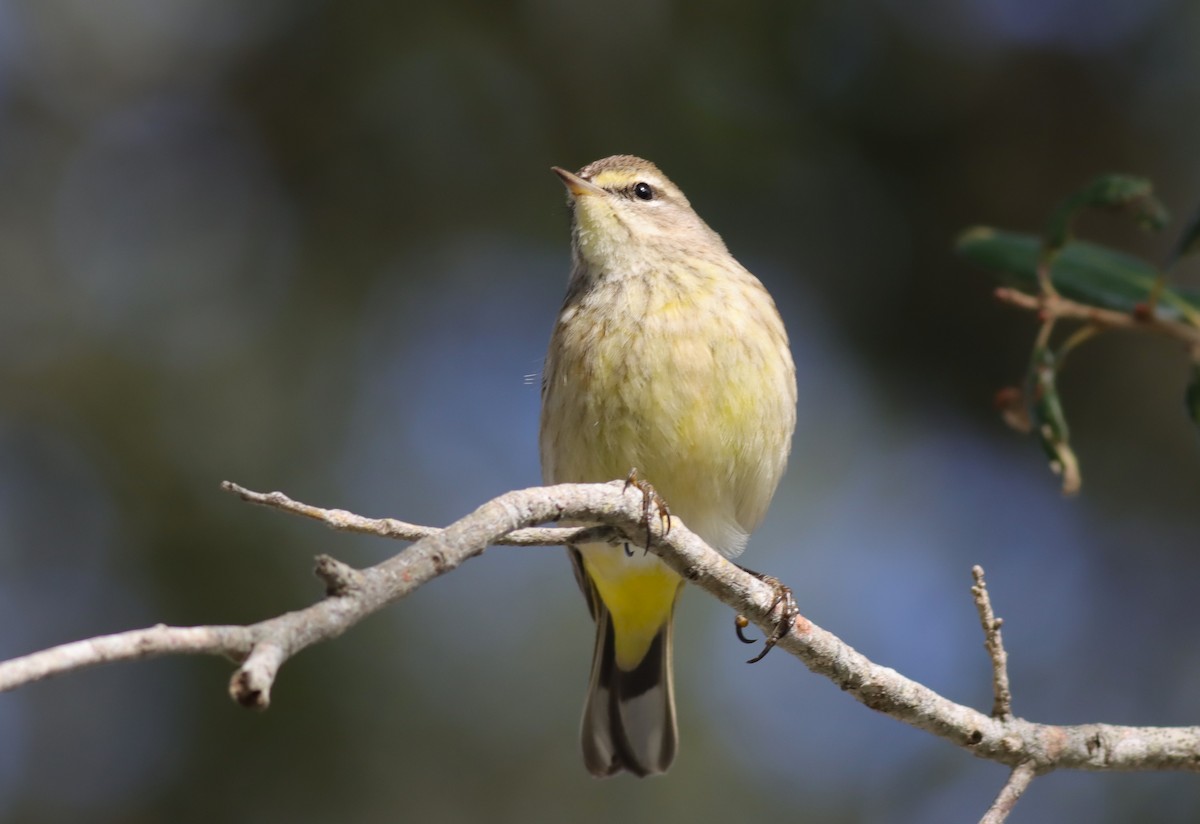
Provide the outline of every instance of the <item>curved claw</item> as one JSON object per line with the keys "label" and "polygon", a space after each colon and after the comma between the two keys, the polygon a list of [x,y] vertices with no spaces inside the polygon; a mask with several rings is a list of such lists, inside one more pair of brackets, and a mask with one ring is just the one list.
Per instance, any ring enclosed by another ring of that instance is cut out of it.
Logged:
{"label": "curved claw", "polygon": [[749,626],[749,621],[744,616],[739,614],[735,618],[735,632],[739,640],[745,644],[755,644],[757,639],[749,638],[744,634],[744,630]]}
{"label": "curved claw", "polygon": [[[779,617],[771,633],[764,641],[763,647],[759,654],[746,662],[752,664],[762,660],[773,647],[788,634],[800,613],[791,589],[774,577],[741,567],[745,571],[773,587],[775,592],[769,611],[774,612],[776,608],[780,608]],[[745,642],[739,626],[738,635]]]}
{"label": "curved claw", "polygon": [[761,661],[774,646],[778,641],[772,637],[768,637],[764,643],[763,647],[759,654],[746,661],[747,664],[753,664]]}

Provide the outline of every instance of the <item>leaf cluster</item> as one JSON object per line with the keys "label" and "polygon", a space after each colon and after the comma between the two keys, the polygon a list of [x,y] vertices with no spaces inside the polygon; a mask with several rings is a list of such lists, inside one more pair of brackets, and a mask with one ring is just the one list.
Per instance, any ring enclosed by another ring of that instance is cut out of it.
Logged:
{"label": "leaf cluster", "polygon": [[[1181,259],[1200,250],[1200,210],[1193,216],[1161,266],[1107,246],[1076,239],[1073,226],[1080,213],[1093,208],[1126,214],[1148,231],[1161,231],[1169,221],[1168,211],[1154,194],[1150,180],[1126,175],[1104,174],[1068,197],[1052,212],[1040,236],[985,227],[969,227],[956,242],[959,253],[992,272],[1008,290],[1033,298],[1041,323],[1021,385],[1004,388],[997,393],[997,404],[1005,420],[1016,429],[1036,435],[1053,471],[1061,475],[1064,494],[1075,494],[1083,481],[1070,440],[1070,430],[1056,381],[1071,350],[1100,333],[1116,328],[1164,333],[1184,343],[1192,359],[1191,378],[1183,394],[1185,414],[1200,428],[1200,292],[1169,286],[1172,272]],[[1056,344],[1056,325],[1067,318],[1077,324]]]}

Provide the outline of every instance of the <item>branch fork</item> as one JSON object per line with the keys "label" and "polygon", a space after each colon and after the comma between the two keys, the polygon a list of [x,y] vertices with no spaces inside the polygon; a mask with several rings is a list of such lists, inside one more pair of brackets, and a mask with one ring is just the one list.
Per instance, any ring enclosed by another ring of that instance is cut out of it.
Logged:
{"label": "branch fork", "polygon": [[[325,597],[307,607],[246,626],[153,627],[73,642],[0,663],[0,691],[98,664],[176,654],[213,654],[240,661],[229,683],[230,696],[242,706],[266,710],[280,668],[291,657],[314,644],[337,637],[365,617],[388,606],[493,545],[558,546],[584,541],[642,539],[650,528],[650,549],[676,572],[770,634],[777,627],[779,604],[775,588],[729,562],[674,517],[668,534],[656,519],[645,520],[643,494],[619,480],[606,484],[559,485],[507,492],[442,530],[389,519],[369,519],[341,510],[323,509],[296,501],[278,492],[258,493],[228,482],[221,487],[243,500],[316,520],[334,529],[416,542],[378,565],[357,570],[327,555],[317,557],[315,573],[325,585]],[[776,644],[868,707],[937,736],[982,758],[1009,766],[1012,774],[982,821],[1000,823],[1035,776],[1057,769],[1200,771],[1200,727],[1134,727],[1100,724],[1065,726],[1035,723],[1014,716],[1000,621],[993,612],[982,568],[974,567],[972,592],[992,666],[994,701],[990,715],[952,701],[891,669],[872,661],[801,614],[796,617]],[[548,522],[590,523],[584,527],[540,527]]]}

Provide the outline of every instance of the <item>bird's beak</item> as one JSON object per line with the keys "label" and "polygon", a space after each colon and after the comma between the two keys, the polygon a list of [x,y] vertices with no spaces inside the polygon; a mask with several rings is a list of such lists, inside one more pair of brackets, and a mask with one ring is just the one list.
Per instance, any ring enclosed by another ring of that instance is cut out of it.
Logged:
{"label": "bird's beak", "polygon": [[602,196],[606,194],[605,190],[586,180],[560,167],[552,167],[552,171],[558,175],[570,193],[576,197],[587,195]]}

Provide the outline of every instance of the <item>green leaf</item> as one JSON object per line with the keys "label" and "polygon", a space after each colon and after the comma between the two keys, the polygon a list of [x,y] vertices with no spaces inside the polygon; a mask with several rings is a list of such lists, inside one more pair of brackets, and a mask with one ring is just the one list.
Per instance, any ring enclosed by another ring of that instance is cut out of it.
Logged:
{"label": "green leaf", "polygon": [[[1155,267],[1142,259],[1089,242],[1071,241],[1064,246],[1056,257],[1051,272],[1052,283],[1063,296],[1076,301],[1119,311],[1133,312],[1138,304],[1145,302],[1159,273]],[[958,252],[970,260],[996,273],[1004,284],[1033,295],[1039,294],[1036,272],[1043,242],[1036,235],[1008,232],[987,227],[972,227],[961,234],[956,245]],[[1159,313],[1163,318],[1195,323],[1200,314],[1200,291],[1166,288],[1160,298]]]}
{"label": "green leaf", "polygon": [[1145,229],[1157,231],[1162,229],[1169,219],[1169,214],[1163,204],[1153,194],[1151,183],[1148,179],[1119,174],[1109,174],[1097,177],[1085,187],[1067,197],[1052,215],[1046,226],[1044,245],[1044,252],[1051,255],[1067,244],[1070,238],[1071,221],[1082,209],[1093,208],[1128,211],[1139,225]]}

